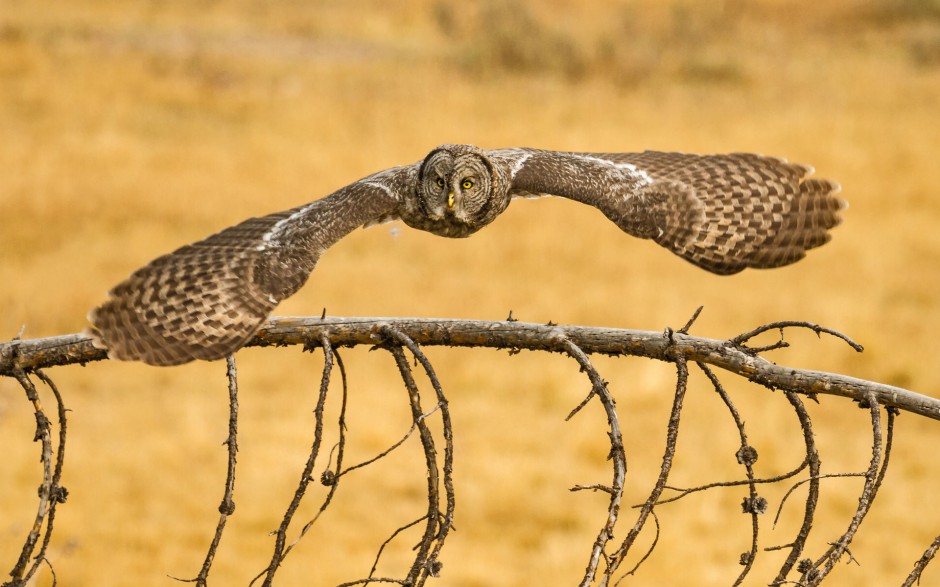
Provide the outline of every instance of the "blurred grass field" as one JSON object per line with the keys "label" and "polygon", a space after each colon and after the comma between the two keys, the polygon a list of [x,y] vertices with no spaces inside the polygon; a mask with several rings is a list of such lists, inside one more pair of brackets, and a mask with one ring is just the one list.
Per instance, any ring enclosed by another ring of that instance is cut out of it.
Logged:
{"label": "blurred grass field", "polygon": [[[757,151],[812,164],[820,176],[838,180],[851,207],[830,243],[789,268],[717,278],[649,244],[627,237],[595,210],[555,199],[515,202],[499,221],[470,239],[452,241],[389,225],[356,232],[325,254],[308,285],[277,313],[501,318],[659,330],[682,325],[699,304],[705,308],[692,333],[721,339],[777,319],[809,320],[840,330],[866,346],[861,356],[833,340],[792,333],[793,347],[771,356],[782,364],[838,372],[938,395],[937,333],[940,317],[940,7],[935,0],[696,2],[613,1],[596,8],[572,0],[486,1],[471,5],[415,0],[399,2],[22,2],[0,0],[0,339],[76,333],[108,288],[157,255],[242,220],[316,199],[370,172],[416,160],[443,142],[593,151],[677,150],[695,152]],[[214,527],[224,477],[226,416],[224,365],[217,363],[158,369],[135,364],[106,363],[52,370],[71,410],[65,484],[70,489],[48,556],[62,585],[169,585],[173,576],[195,575]],[[444,549],[442,585],[572,585],[579,576],[604,511],[604,497],[568,493],[567,487],[609,480],[601,413],[562,420],[588,389],[574,365],[555,356],[431,349],[455,417],[458,529]],[[270,538],[306,458],[321,358],[290,349],[239,352],[242,417],[236,503],[210,580],[216,585],[245,584],[267,564]],[[334,584],[364,576],[383,537],[421,513],[422,465],[414,447],[347,480],[330,512],[287,560],[281,585]],[[832,585],[897,585],[940,529],[936,422],[902,415],[888,479],[852,550],[860,565],[838,565]],[[740,514],[741,491],[699,495],[658,510],[663,528],[657,549],[634,578],[636,584],[728,585],[749,542],[749,520]],[[658,467],[673,376],[670,367],[631,359],[597,361],[623,411],[631,504],[642,500]],[[0,379],[0,567],[12,568],[32,519],[39,474],[31,410],[14,381]],[[390,358],[362,350],[343,353],[350,371],[349,464],[382,451],[408,428],[406,405]],[[703,378],[693,378],[673,484],[686,485],[739,477],[734,430]],[[758,472],[769,477],[799,463],[798,429],[782,395],[730,384],[759,453]],[[827,472],[864,471],[870,444],[866,414],[844,401],[824,398],[812,408]],[[811,556],[842,532],[856,506],[859,480],[826,480]],[[762,547],[788,542],[800,519],[794,500],[775,531],[765,519]],[[784,557],[778,552],[761,555],[751,584],[765,583]],[[415,537],[396,542],[379,574],[393,574]],[[765,489],[773,508],[787,488]],[[923,583],[940,582],[940,570],[930,569]],[[44,568],[37,585],[52,584]]]}

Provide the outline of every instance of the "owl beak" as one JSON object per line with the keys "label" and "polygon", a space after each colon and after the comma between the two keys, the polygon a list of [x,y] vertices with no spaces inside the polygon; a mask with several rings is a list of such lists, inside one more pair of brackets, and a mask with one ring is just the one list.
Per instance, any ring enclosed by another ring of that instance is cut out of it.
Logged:
{"label": "owl beak", "polygon": [[454,207],[455,201],[455,195],[454,191],[449,191],[447,201],[447,205],[448,209],[452,209]]}

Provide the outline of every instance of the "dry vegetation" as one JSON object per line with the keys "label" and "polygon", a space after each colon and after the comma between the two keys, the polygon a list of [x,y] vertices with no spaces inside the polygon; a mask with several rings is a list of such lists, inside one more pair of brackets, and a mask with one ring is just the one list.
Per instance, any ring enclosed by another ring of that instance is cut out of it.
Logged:
{"label": "dry vegetation", "polygon": [[[445,2],[76,2],[0,2],[0,340],[75,332],[108,287],[159,253],[251,216],[292,207],[375,170],[418,159],[442,141],[604,151],[655,149],[712,152],[754,150],[814,164],[819,174],[839,180],[851,206],[832,243],[787,269],[716,278],[623,234],[595,211],[562,201],[517,201],[495,225],[463,242],[382,227],[357,232],[328,253],[306,288],[278,311],[285,314],[386,315],[503,319],[509,311],[526,320],[658,329],[681,325],[699,304],[706,308],[694,331],[720,339],[776,319],[807,319],[844,331],[867,346],[863,356],[809,335],[776,356],[782,363],[846,373],[936,395],[940,389],[935,328],[940,327],[940,9],[935,1],[608,2],[603,11],[572,0],[487,1],[472,9]],[[165,370],[117,363],[55,371],[73,414],[65,483],[71,491],[50,553],[61,585],[169,585],[166,575],[195,575],[214,523],[224,472],[225,403],[224,364],[199,364]],[[451,399],[458,439],[458,530],[445,549],[443,585],[572,584],[583,567],[603,500],[568,493],[567,487],[606,475],[600,413],[565,424],[562,419],[586,391],[575,366],[555,357],[440,350],[433,354]],[[320,360],[294,351],[250,350],[238,354],[243,394],[238,504],[213,575],[216,585],[243,584],[264,566],[270,531],[304,461]],[[894,469],[853,551],[861,564],[841,567],[832,584],[896,585],[940,527],[936,425],[907,416],[901,421]],[[417,452],[350,482],[323,529],[310,535],[280,577],[283,585],[332,584],[362,576],[382,538],[419,508],[420,468]],[[675,584],[676,563],[694,572],[683,584],[728,585],[749,528],[732,490],[664,508],[659,550],[638,574],[639,584]],[[0,567],[9,567],[32,514],[25,509],[38,485],[30,408],[15,383],[0,379]],[[656,463],[669,401],[669,367],[622,360],[599,362],[626,413],[626,443],[637,502]],[[404,430],[407,409],[387,357],[348,352],[352,387],[350,463],[385,447]],[[700,380],[677,466],[677,484],[736,476],[733,429],[714,429],[719,407]],[[835,471],[864,469],[869,449],[864,413],[834,400],[816,407],[825,465]],[[747,420],[763,422],[754,439],[766,475],[793,466],[795,422],[775,417],[780,397],[738,391]],[[858,488],[847,479],[824,484],[824,517],[841,525]]]}

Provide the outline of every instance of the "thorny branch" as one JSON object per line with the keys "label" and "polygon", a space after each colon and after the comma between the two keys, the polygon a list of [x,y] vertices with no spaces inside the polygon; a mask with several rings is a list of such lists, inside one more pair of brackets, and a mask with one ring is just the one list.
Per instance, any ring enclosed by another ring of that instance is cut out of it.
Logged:
{"label": "thorny branch", "polygon": [[[758,458],[757,450],[748,444],[744,422],[729,395],[714,372],[704,364],[698,363],[699,367],[707,377],[727,408],[737,428],[740,440],[740,447],[736,455],[738,463],[745,467],[748,495],[746,503],[753,504],[758,503],[757,482],[754,470],[754,465]],[[752,528],[752,537],[750,550],[742,554],[740,559],[743,569],[734,583],[735,586],[740,585],[751,569],[758,551],[759,513],[755,508],[751,507],[747,513],[751,516]]]}
{"label": "thorny branch", "polygon": [[920,559],[916,562],[914,567],[902,586],[903,587],[910,587],[916,583],[918,583],[921,575],[924,569],[931,561],[940,547],[940,536],[938,536],[926,550]]}
{"label": "thorny branch", "polygon": [[580,585],[584,587],[591,585],[595,579],[601,557],[604,556],[608,563],[608,567],[605,573],[605,582],[619,565],[619,561],[611,561],[606,558],[606,546],[613,536],[619,514],[627,468],[627,464],[615,401],[607,388],[607,384],[582,350],[570,340],[563,340],[561,344],[566,353],[577,361],[582,372],[586,372],[593,386],[587,397],[567,418],[571,419],[594,395],[598,397],[605,411],[608,421],[611,450],[608,458],[613,461],[614,477],[611,486],[600,488],[611,494],[606,521],[595,540],[585,574]]}
{"label": "thorny branch", "polygon": [[[571,491],[596,490],[609,494],[607,510],[591,548],[581,587],[618,585],[639,570],[657,547],[661,522],[669,505],[705,491],[747,490],[740,507],[750,520],[750,532],[733,585],[742,584],[755,568],[756,558],[777,551],[789,551],[771,585],[819,585],[849,552],[849,546],[866,517],[885,478],[892,445],[895,417],[902,410],[940,420],[940,401],[911,391],[834,374],[795,369],[770,363],[760,354],[788,346],[787,329],[800,328],[838,338],[858,352],[863,348],[840,332],[806,322],[789,321],[770,323],[722,342],[688,335],[700,308],[684,327],[663,333],[523,323],[515,320],[496,322],[445,320],[338,318],[280,318],[269,321],[250,345],[302,344],[306,350],[322,349],[324,359],[314,414],[313,441],[296,489],[275,532],[269,565],[252,581],[270,585],[288,554],[316,523],[334,499],[342,479],[349,483],[357,470],[380,463],[390,452],[406,448],[416,432],[424,456],[427,503],[418,517],[401,525],[380,545],[368,576],[341,585],[387,583],[417,587],[442,572],[440,553],[455,520],[454,443],[450,407],[437,374],[422,346],[438,345],[560,352],[574,360],[590,382],[590,391],[568,416],[571,420],[596,397],[607,417],[612,479],[609,485],[595,483],[575,486]],[[0,374],[16,378],[34,409],[42,470],[38,510],[5,586],[25,587],[43,562],[53,570],[47,556],[57,504],[64,503],[68,492],[61,485],[66,435],[66,411],[59,389],[40,368],[101,360],[105,357],[82,336],[69,336],[0,343]],[[592,354],[640,356],[673,363],[677,371],[660,470],[629,529],[621,519],[627,463],[617,406],[605,380],[590,359]],[[396,364],[411,412],[410,428],[400,440],[372,458],[352,466],[345,466],[347,374],[336,347],[358,345],[386,349]],[[743,468],[743,478],[708,482],[684,489],[667,484],[679,445],[680,418],[686,394],[696,391],[689,365],[697,367],[729,415],[740,441],[734,456]],[[803,460],[785,473],[758,475],[758,450],[750,444],[743,416],[715,369],[783,393],[795,415],[803,437]],[[867,470],[856,473],[823,473],[812,422],[801,397],[825,394],[850,398],[868,410],[872,434],[871,458]],[[806,550],[825,480],[836,476],[864,478],[857,508],[843,533],[813,558]],[[342,381],[337,440],[318,479],[329,489],[316,513],[288,543],[290,526],[311,482],[324,439],[324,413],[335,363],[339,368]],[[234,513],[234,486],[237,445],[238,386],[233,356],[227,362],[230,405],[227,472],[218,525],[198,576],[187,581],[206,586],[211,565],[218,553],[227,518]],[[762,517],[770,505],[759,489],[788,481],[792,484],[777,506],[778,517],[796,488],[807,487],[800,527],[788,544],[762,547]],[[384,551],[391,542],[416,531],[422,526],[412,560],[398,577],[376,575]],[[30,375],[35,375],[54,395],[58,409],[58,444]],[[435,395],[431,409],[422,408],[422,392],[405,351],[420,365]],[[915,585],[940,546],[938,537],[915,564],[904,585]],[[652,544],[642,552],[634,552],[635,543],[651,519]],[[780,339],[763,347],[750,345],[754,338],[776,330]],[[613,542],[618,526],[626,531],[622,542]],[[431,417],[441,419],[436,434],[428,424]],[[628,557],[633,561],[629,571],[619,570]]]}
{"label": "thorny branch", "polygon": [[[425,346],[482,347],[518,350],[557,351],[557,340],[566,337],[588,354],[627,355],[673,362],[671,357],[681,354],[690,362],[700,362],[778,389],[807,394],[835,395],[863,402],[873,392],[881,405],[940,420],[940,399],[897,387],[831,373],[800,369],[775,364],[731,340],[717,340],[692,336],[679,330],[666,337],[660,332],[578,326],[527,323],[516,320],[496,321],[404,318],[276,317],[270,319],[246,346],[270,346],[303,345],[326,334],[334,346],[374,345],[381,336],[376,329],[381,326],[390,326],[403,333],[417,344]],[[0,375],[13,375],[17,368],[22,370],[72,364],[85,364],[106,359],[106,352],[93,346],[90,338],[76,334],[55,337],[0,343]],[[773,325],[777,329],[792,324],[780,322]],[[812,329],[811,323],[791,323]],[[744,342],[757,335],[748,332]]]}
{"label": "thorny branch", "polygon": [[314,438],[309,457],[303,469],[298,486],[279,527],[275,534],[275,544],[272,554],[272,558],[267,568],[252,581],[253,582],[264,575],[263,587],[272,586],[275,573],[280,567],[287,553],[286,548],[287,531],[304,495],[309,484],[312,480],[312,474],[316,459],[319,454],[323,431],[323,416],[333,363],[333,356],[332,345],[324,336],[321,340],[324,356],[324,363],[317,403],[314,411],[315,417],[315,427]]}
{"label": "thorny branch", "polygon": [[228,517],[234,513],[235,505],[233,497],[234,489],[237,446],[237,426],[238,402],[237,371],[234,356],[230,354],[226,359],[226,371],[228,383],[229,404],[230,408],[229,413],[228,436],[224,442],[227,448],[228,454],[227,473],[223,497],[218,509],[220,516],[215,532],[202,567],[196,578],[185,580],[172,577],[183,582],[194,582],[199,587],[205,587],[212,564],[217,552]]}
{"label": "thorny branch", "polygon": [[[52,380],[41,371],[36,368],[35,373],[38,378],[49,386],[56,400],[59,425],[59,439],[56,451],[56,463],[52,465],[52,455],[53,449],[51,435],[52,424],[43,410],[38,391],[26,372],[17,368],[14,375],[24,390],[34,409],[36,425],[33,441],[41,443],[42,482],[39,488],[39,505],[33,524],[14,567],[8,575],[13,579],[2,586],[21,587],[27,585],[42,562],[46,562],[52,568],[51,563],[44,557],[51,538],[57,505],[66,502],[68,495],[67,489],[60,484],[64,464],[65,444],[67,430],[66,411],[60,392]],[[45,523],[45,532],[38,553],[33,553]],[[33,556],[33,564],[29,565],[29,558]]]}
{"label": "thorny branch", "polygon": [[[626,557],[650,515],[667,483],[672,466],[677,446],[680,418],[687,388],[688,376],[688,366],[684,358],[680,356],[676,359],[677,379],[673,404],[667,428],[666,443],[661,465],[660,473],[647,499],[640,507],[640,512],[635,523],[620,546],[610,557],[611,570],[604,578],[600,584],[606,587],[612,573]],[[631,572],[635,572],[635,567]]]}
{"label": "thorny branch", "polygon": [[[435,392],[437,401],[436,408],[441,411],[442,433],[445,444],[444,451],[443,477],[446,505],[442,519],[438,523],[438,532],[433,538],[433,545],[422,564],[418,584],[422,584],[428,576],[437,577],[442,566],[438,559],[438,555],[450,530],[452,529],[456,502],[453,484],[453,462],[454,452],[452,422],[448,403],[439,380],[429,360],[417,344],[405,334],[391,327],[381,329],[383,333],[394,341],[405,346],[422,366]],[[413,409],[414,422],[420,425],[423,421],[424,414],[420,414],[420,404],[417,413]],[[429,495],[429,516],[431,513],[430,500],[435,499]],[[438,509],[437,515],[441,516]]]}
{"label": "thorny branch", "polygon": [[802,553],[810,532],[819,498],[820,474],[821,464],[817,449],[815,435],[813,431],[810,417],[801,398],[790,390],[785,393],[786,398],[793,408],[802,430],[805,449],[805,455],[804,464],[808,464],[809,472],[809,490],[805,503],[803,521],[795,539],[791,544],[779,548],[790,548],[790,552],[772,584],[776,585],[784,582]]}
{"label": "thorny branch", "polygon": [[888,441],[883,445],[881,418],[881,408],[873,396],[869,398],[868,405],[871,415],[873,443],[872,456],[869,467],[865,474],[865,481],[856,512],[844,534],[818,559],[808,568],[804,570],[803,577],[808,585],[818,585],[847,551],[849,545],[865,517],[869,511],[886,472],[891,445],[894,417],[889,410]]}

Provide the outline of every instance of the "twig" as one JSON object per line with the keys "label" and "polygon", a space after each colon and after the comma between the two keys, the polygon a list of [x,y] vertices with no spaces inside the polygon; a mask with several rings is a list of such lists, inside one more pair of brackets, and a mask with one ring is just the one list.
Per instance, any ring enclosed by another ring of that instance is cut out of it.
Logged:
{"label": "twig", "polygon": [[39,489],[39,503],[33,525],[25,541],[19,557],[10,575],[13,579],[11,585],[18,587],[26,584],[37,567],[33,565],[27,572],[27,566],[39,539],[43,524],[47,519],[50,509],[50,502],[53,498],[53,480],[52,447],[50,430],[51,424],[43,410],[37,390],[25,371],[18,369],[13,373],[26,393],[28,399],[33,405],[36,422],[36,429],[33,440],[41,442],[41,460],[43,471],[43,479]]}
{"label": "twig", "polygon": [[397,441],[384,450],[377,454],[373,457],[349,467],[335,474],[335,478],[345,476],[353,471],[375,463],[395,450],[410,438],[417,429],[418,421],[422,420],[434,414],[440,408],[437,405],[428,412],[422,414],[420,420],[414,421],[408,431]]}
{"label": "twig", "polygon": [[396,345],[391,345],[389,350],[395,359],[408,393],[413,419],[417,424],[426,462],[428,503],[425,531],[416,553],[414,562],[405,580],[412,585],[422,585],[427,576],[426,568],[431,561],[428,557],[432,542],[438,530],[440,472],[437,465],[436,450],[432,434],[423,420],[419,393],[407,360],[401,347]]}
{"label": "twig", "polygon": [[376,571],[383,552],[386,547],[401,533],[427,519],[425,515],[396,529],[380,546],[377,552],[368,576],[364,581],[365,584],[373,580],[373,576]]}
{"label": "twig", "polygon": [[323,338],[324,363],[317,403],[314,411],[315,417],[315,431],[310,453],[293,497],[276,532],[276,538],[271,560],[267,568],[252,580],[251,584],[264,575],[263,587],[270,587],[273,581],[274,576],[282,561],[285,554],[286,534],[291,521],[301,501],[312,478],[312,472],[319,452],[322,439],[323,421],[323,414],[332,370],[333,360],[332,346],[327,339]]}
{"label": "twig", "polygon": [[59,426],[58,444],[56,450],[56,460],[51,481],[50,500],[45,531],[39,550],[35,556],[33,565],[23,579],[28,580],[37,572],[39,563],[46,562],[53,576],[53,583],[56,583],[54,567],[45,556],[52,534],[58,504],[67,502],[68,489],[61,485],[61,478],[64,466],[65,450],[67,434],[67,413],[61,393],[55,383],[43,371],[36,369],[35,374],[52,391],[56,401]]}
{"label": "twig", "polygon": [[175,580],[183,582],[195,582],[198,587],[204,587],[207,583],[208,576],[220,542],[229,515],[234,514],[235,506],[233,498],[235,475],[237,444],[238,390],[236,365],[234,355],[229,354],[226,358],[226,373],[228,381],[229,411],[228,436],[223,443],[227,448],[228,459],[227,464],[227,472],[223,497],[218,509],[220,515],[214,535],[209,547],[202,567],[198,575],[192,579],[183,579],[170,576]]}
{"label": "twig", "polygon": [[763,325],[735,337],[728,342],[736,346],[742,346],[747,341],[762,333],[775,329],[780,330],[782,336],[783,329],[788,328],[804,328],[812,330],[819,336],[823,333],[833,336],[842,340],[858,352],[862,352],[865,349],[847,336],[837,331],[813,323],[802,321],[779,321]]}
{"label": "twig", "polygon": [[675,359],[677,374],[677,378],[674,400],[667,428],[666,443],[659,476],[648,498],[641,508],[637,520],[620,546],[610,557],[610,567],[601,583],[601,587],[607,585],[608,579],[625,558],[654,507],[666,484],[671,468],[676,449],[681,411],[687,387],[688,373],[687,363],[682,355],[678,355]]}
{"label": "twig", "polygon": [[[604,381],[582,349],[569,340],[561,340],[561,346],[567,354],[577,361],[582,371],[586,373],[592,384],[592,391],[587,395],[588,399],[596,395],[602,403],[608,421],[610,446],[609,459],[613,461],[613,478],[611,486],[608,491],[610,495],[607,517],[593,544],[587,567],[580,586],[587,587],[594,581],[601,556],[606,552],[606,545],[612,538],[619,515],[627,466],[619,420],[616,410],[616,404]],[[608,565],[605,575],[605,582],[617,567]],[[586,402],[582,402],[576,410],[580,409]],[[569,420],[576,412],[572,412],[568,417]]]}
{"label": "twig", "polygon": [[790,546],[790,552],[785,560],[771,585],[780,585],[787,581],[786,578],[799,559],[810,533],[819,497],[819,478],[821,465],[815,440],[815,435],[812,428],[812,422],[803,402],[797,394],[787,391],[784,395],[790,403],[794,410],[802,430],[805,448],[805,461],[808,465],[809,471],[809,486],[808,495],[805,503],[803,521],[797,535]]}
{"label": "twig", "polygon": [[[738,411],[718,378],[710,368],[698,362],[699,367],[704,373],[727,408],[734,422],[739,434],[740,446],[737,452],[738,462],[744,466],[747,478],[748,494],[751,503],[755,503],[758,497],[753,466],[757,459],[757,451],[749,445],[743,421]],[[758,537],[759,527],[757,511],[751,510],[749,514],[752,522],[752,538],[750,551],[741,557],[744,567],[733,585],[740,585],[750,571],[756,558],[758,550]]]}
{"label": "twig", "polygon": [[774,519],[774,527],[778,522],[781,514],[786,503],[795,490],[804,484],[814,481],[820,481],[824,479],[835,478],[864,477],[865,473],[830,473],[802,479],[793,484],[784,495],[779,504]]}
{"label": "twig", "polygon": [[[287,546],[284,552],[284,557],[298,544],[325,511],[331,502],[339,486],[339,475],[332,474],[327,468],[321,476],[321,482],[330,488],[315,516],[305,524],[293,542]],[[347,381],[345,367],[339,353],[334,348],[333,356],[341,374],[342,390],[342,399],[338,421],[338,448],[336,466],[338,470],[342,467],[345,445],[345,417],[348,395]],[[320,344],[329,345],[329,340],[324,338]]]}
{"label": "twig", "polygon": [[407,587],[411,587],[412,584],[406,579],[400,579],[381,577],[383,578],[372,578],[356,580],[339,584],[337,587],[351,587],[357,585],[365,585],[371,583],[389,583],[402,585]]}
{"label": "twig", "polygon": [[920,584],[921,575],[924,569],[934,557],[940,546],[940,536],[937,536],[931,544],[925,551],[921,557],[915,564],[911,572],[901,587],[910,587],[915,584]]}
{"label": "twig", "polygon": [[687,335],[692,326],[699,316],[705,306],[699,306],[694,312],[693,314],[683,327],[676,332]]}
{"label": "twig", "polygon": [[653,520],[655,533],[653,538],[647,550],[637,563],[619,579],[615,585],[618,585],[625,577],[634,575],[639,568],[651,555],[655,549],[659,539],[661,530],[659,520],[654,510],[650,510],[650,516]]}
{"label": "twig", "polygon": [[[690,488],[683,488],[666,485],[665,489],[679,492],[679,494],[672,497],[658,500],[655,505],[662,505],[677,501],[691,494],[716,488],[725,488],[749,485],[752,481],[746,478],[741,480],[713,482]],[[769,484],[778,482],[793,477],[809,466],[805,458],[802,463],[792,470],[773,477],[753,479],[753,484]],[[635,508],[642,507],[642,503],[631,506]]]}
{"label": "twig", "polygon": [[[872,453],[869,467],[865,475],[866,479],[856,512],[851,521],[846,531],[827,551],[824,555],[815,561],[814,566],[819,570],[811,577],[807,577],[809,586],[818,585],[828,574],[847,549],[868,511],[877,491],[881,478],[883,478],[882,461],[883,450],[880,411],[881,406],[877,402],[873,395],[869,400],[873,440]],[[818,567],[823,564],[822,568]]]}
{"label": "twig", "polygon": [[428,574],[436,577],[441,567],[438,556],[449,533],[452,528],[456,504],[456,498],[453,483],[453,470],[454,448],[452,424],[448,401],[444,394],[442,386],[428,358],[414,341],[403,333],[394,329],[386,329],[385,333],[406,346],[423,368],[437,396],[437,409],[441,410],[442,433],[445,443],[443,470],[443,484],[445,489],[446,509],[433,545],[428,555],[424,570]]}

